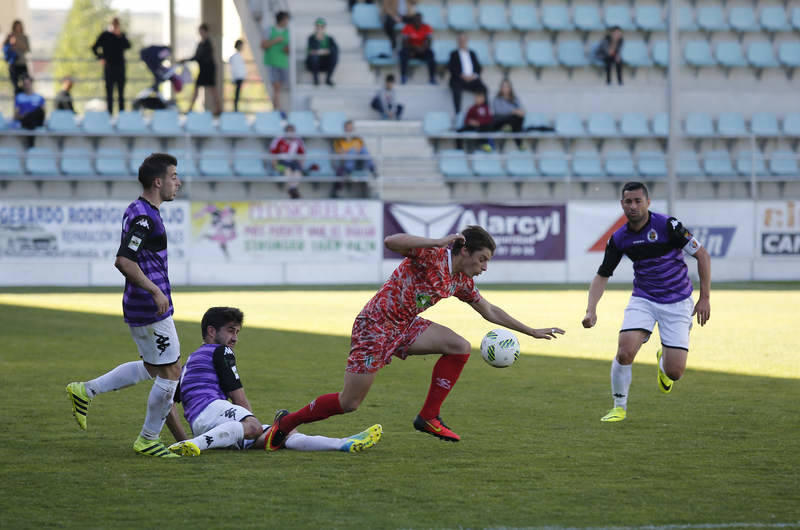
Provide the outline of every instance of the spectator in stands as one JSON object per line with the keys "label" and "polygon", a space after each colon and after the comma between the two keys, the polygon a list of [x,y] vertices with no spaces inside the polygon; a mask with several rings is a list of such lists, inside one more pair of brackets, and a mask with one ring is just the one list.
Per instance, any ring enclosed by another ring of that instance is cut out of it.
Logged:
{"label": "spectator in stands", "polygon": [[388,74],[385,79],[385,83],[383,88],[379,90],[372,100],[371,107],[380,113],[383,119],[393,119],[400,120],[404,106],[397,101],[397,97],[394,88],[395,78],[393,74]]}
{"label": "spectator in stands", "polygon": [[270,81],[273,87],[272,102],[275,110],[280,110],[280,92],[282,88],[288,81],[288,75],[289,33],[288,29],[289,19],[289,13],[285,11],[279,11],[276,15],[276,24],[270,28],[268,38],[262,40],[261,46],[264,50],[263,60],[268,70]]}
{"label": "spectator in stands", "polygon": [[[506,78],[501,83],[499,90],[492,103],[493,119],[493,129],[498,131],[509,125],[512,132],[517,133],[522,132],[525,110],[514,92],[510,81]],[[521,147],[521,139],[515,137],[516,146]]]}
{"label": "spectator in stands", "polygon": [[217,115],[221,113],[220,96],[216,84],[216,66],[212,44],[209,35],[209,28],[206,23],[202,23],[198,28],[200,39],[193,56],[180,62],[196,61],[199,67],[199,71],[196,79],[192,98],[189,106],[187,112],[191,112],[198,95],[199,87],[207,87],[207,93],[210,92],[213,100],[213,114]]}
{"label": "spectator in stands", "polygon": [[484,93],[488,90],[481,80],[480,75],[482,68],[475,53],[468,46],[468,37],[463,33],[458,36],[458,48],[451,52],[448,63],[448,69],[450,73],[450,87],[452,91],[453,101],[456,113],[460,112],[461,108],[462,94],[464,90],[477,93]]}
{"label": "spectator in stands", "polygon": [[[357,2],[358,4],[358,0],[348,0],[348,8],[350,11]],[[374,0],[364,0],[364,3],[373,4],[374,2]]]}
{"label": "spectator in stands", "polygon": [[612,66],[616,68],[617,81],[619,85],[623,85],[622,74],[622,65],[621,52],[624,42],[622,30],[619,26],[614,26],[600,43],[596,50],[596,57],[605,64],[607,82],[607,86],[612,84],[611,76]]}
{"label": "spectator in stands", "polygon": [[396,25],[401,24],[408,24],[413,22],[414,8],[417,0],[383,0],[382,5],[384,20],[384,29],[391,43],[393,51],[397,46]]}
{"label": "spectator in stands", "polygon": [[241,91],[241,87],[247,76],[247,69],[244,59],[241,54],[244,42],[243,40],[239,39],[234,44],[235,51],[229,59],[229,65],[231,78],[234,85],[235,92],[234,95],[234,112],[238,112],[238,107]]}
{"label": "spectator in stands", "polygon": [[300,199],[300,194],[298,188],[300,178],[303,174],[303,169],[305,149],[304,143],[302,139],[296,136],[296,130],[293,124],[288,124],[285,128],[285,134],[281,137],[275,137],[270,146],[270,153],[273,155],[286,155],[271,159],[272,167],[281,175],[287,179],[287,191],[291,199]]}
{"label": "spectator in stands", "polygon": [[[44,124],[45,114],[44,108],[45,100],[41,95],[33,92],[33,81],[31,77],[25,76],[22,83],[24,89],[15,96],[15,112],[14,117],[22,128],[30,130],[40,127]],[[30,135],[27,139],[29,148],[34,145],[34,137]]]}
{"label": "spectator in stands", "polygon": [[55,104],[56,110],[68,110],[74,113],[75,112],[73,104],[73,100],[71,94],[71,90],[73,86],[73,79],[68,76],[61,79],[61,91],[55,96]]}
{"label": "spectator in stands", "polygon": [[12,24],[12,30],[6,38],[3,45],[4,57],[9,67],[9,77],[12,84],[15,96],[23,90],[23,80],[28,74],[26,55],[30,50],[29,43],[27,36],[24,32],[23,26],[21,20],[15,20]]}
{"label": "spectator in stands", "polygon": [[114,16],[108,29],[100,34],[91,49],[103,66],[105,83],[107,108],[109,113],[113,115],[113,93],[115,85],[118,93],[118,103],[120,111],[124,110],[124,92],[126,80],[126,65],[124,52],[132,46],[121,28],[119,19]]}
{"label": "spectator in stands", "polygon": [[332,75],[338,61],[338,47],[335,40],[325,33],[326,23],[324,18],[317,18],[315,24],[315,32],[308,37],[307,48],[306,68],[312,73],[314,86],[319,84],[319,75],[320,71],[324,72],[326,76],[325,83],[330,86],[334,86],[332,79]]}
{"label": "spectator in stands", "polygon": [[[373,176],[377,175],[375,164],[371,158],[362,138],[354,134],[354,125],[352,120],[347,120],[344,124],[345,137],[337,139],[333,142],[334,153],[338,155],[348,155],[353,157],[337,161],[336,174],[340,177],[350,177],[353,172],[368,169]],[[342,186],[342,182],[338,181],[332,187],[330,198],[337,198]]]}
{"label": "spectator in stands", "polygon": [[407,80],[408,63],[410,59],[415,58],[423,60],[428,65],[429,79],[430,84],[436,85],[435,72],[435,59],[431,47],[433,32],[432,28],[428,25],[423,23],[422,15],[416,12],[411,23],[405,25],[402,31],[403,39],[403,43],[402,48],[399,53],[401,76],[401,84],[405,84]]}
{"label": "spectator in stands", "polygon": [[[488,104],[485,92],[476,92],[474,104],[469,109],[465,117],[464,124],[457,132],[475,131],[488,132],[493,130],[493,119],[491,111]],[[493,151],[494,144],[491,139],[479,139],[481,149],[487,152]],[[457,148],[462,149],[462,141],[457,139]]]}

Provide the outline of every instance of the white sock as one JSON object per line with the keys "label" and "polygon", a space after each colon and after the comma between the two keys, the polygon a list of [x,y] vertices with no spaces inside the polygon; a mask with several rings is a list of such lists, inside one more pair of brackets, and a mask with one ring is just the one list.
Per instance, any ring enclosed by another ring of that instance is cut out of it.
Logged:
{"label": "white sock", "polygon": [[294,433],[287,438],[285,444],[286,448],[299,451],[335,451],[339,450],[348,438],[332,438],[321,436],[311,436],[300,433]]}
{"label": "white sock", "polygon": [[632,365],[622,365],[614,358],[611,369],[611,379],[612,395],[614,399],[614,407],[620,407],[627,408],[627,400],[632,378]]}
{"label": "white sock", "polygon": [[142,360],[122,364],[110,371],[92,380],[85,383],[86,391],[90,398],[94,398],[96,395],[125,388],[146,380],[152,379],[150,375],[145,368]]}
{"label": "white sock", "polygon": [[143,438],[151,440],[158,439],[172,405],[174,393],[179,381],[166,379],[157,376],[154,383],[148,398],[147,411],[143,427],[140,434]]}
{"label": "white sock", "polygon": [[205,433],[198,436],[190,440],[198,446],[201,451],[232,446],[244,439],[244,429],[242,423],[238,421],[229,421],[218,426]]}

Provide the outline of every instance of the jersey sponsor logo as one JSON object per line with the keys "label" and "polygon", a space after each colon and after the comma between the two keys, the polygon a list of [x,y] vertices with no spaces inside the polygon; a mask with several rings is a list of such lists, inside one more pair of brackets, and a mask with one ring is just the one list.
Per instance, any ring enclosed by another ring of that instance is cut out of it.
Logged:
{"label": "jersey sponsor logo", "polygon": [[138,251],[140,244],[141,246],[142,239],[136,236],[132,236],[130,241],[128,244],[128,248],[134,251]]}
{"label": "jersey sponsor logo", "polygon": [[416,293],[415,300],[417,308],[423,309],[432,306],[432,298],[430,294],[424,293]]}
{"label": "jersey sponsor logo", "polygon": [[761,237],[762,247],[762,254],[771,256],[786,255],[791,255],[795,256],[800,255],[800,233],[776,233],[762,233]]}
{"label": "jersey sponsor logo", "polygon": [[138,220],[135,224],[142,227],[146,230],[150,230],[150,225],[146,219],[143,218]]}
{"label": "jersey sponsor logo", "polygon": [[169,338],[168,336],[162,335],[157,332],[154,332],[154,336],[156,337],[156,346],[159,351],[159,356],[163,354],[170,345]]}
{"label": "jersey sponsor logo", "polygon": [[700,246],[706,249],[711,257],[725,257],[727,254],[736,231],[736,226],[716,226],[712,227],[706,226],[694,226],[689,229],[689,231]]}
{"label": "jersey sponsor logo", "polygon": [[647,235],[647,239],[651,242],[657,241],[658,239],[658,235],[657,231],[653,228],[651,228]]}

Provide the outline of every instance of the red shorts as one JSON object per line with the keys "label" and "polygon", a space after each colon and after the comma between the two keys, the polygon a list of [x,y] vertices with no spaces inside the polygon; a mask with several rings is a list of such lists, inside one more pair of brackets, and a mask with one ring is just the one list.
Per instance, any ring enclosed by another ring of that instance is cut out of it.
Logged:
{"label": "red shorts", "polygon": [[354,323],[351,338],[351,348],[347,363],[346,372],[361,374],[374,373],[391,362],[391,357],[395,356],[405,360],[409,348],[420,335],[433,323],[423,318],[417,317],[405,328],[401,328],[372,320],[366,317],[358,316]]}

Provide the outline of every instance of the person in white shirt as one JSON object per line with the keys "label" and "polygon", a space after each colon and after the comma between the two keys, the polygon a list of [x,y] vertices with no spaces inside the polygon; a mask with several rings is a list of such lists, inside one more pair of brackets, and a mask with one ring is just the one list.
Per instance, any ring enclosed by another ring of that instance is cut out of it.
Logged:
{"label": "person in white shirt", "polygon": [[234,46],[236,51],[229,59],[229,63],[231,78],[235,86],[234,105],[234,112],[238,112],[238,106],[242,85],[247,76],[247,71],[245,62],[241,54],[241,50],[245,41],[240,39],[236,41]]}
{"label": "person in white shirt", "polygon": [[456,113],[460,113],[462,94],[464,90],[476,93],[484,93],[488,90],[480,78],[482,67],[474,51],[470,50],[468,46],[468,40],[465,34],[458,35],[458,48],[451,52],[448,63],[448,69],[451,75],[449,84],[452,91],[453,101]]}

